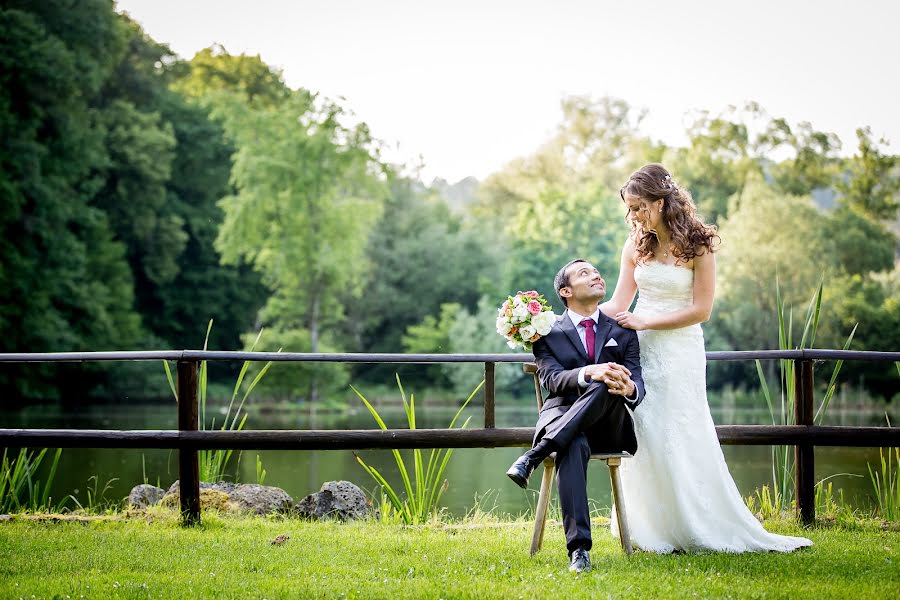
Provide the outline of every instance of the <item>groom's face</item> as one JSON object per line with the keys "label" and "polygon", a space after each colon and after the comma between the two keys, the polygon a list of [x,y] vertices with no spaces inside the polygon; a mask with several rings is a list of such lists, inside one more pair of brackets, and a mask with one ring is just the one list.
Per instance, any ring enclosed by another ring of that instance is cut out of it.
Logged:
{"label": "groom's face", "polygon": [[598,302],[602,301],[605,296],[605,282],[598,271],[592,264],[585,262],[581,262],[571,265],[567,270],[567,277],[569,285],[561,291],[568,291],[568,299],[581,303]]}

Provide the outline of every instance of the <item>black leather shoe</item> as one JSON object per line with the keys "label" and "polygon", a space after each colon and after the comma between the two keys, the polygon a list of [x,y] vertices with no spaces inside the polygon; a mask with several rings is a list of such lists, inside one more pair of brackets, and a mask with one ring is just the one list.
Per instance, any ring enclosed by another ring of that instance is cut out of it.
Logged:
{"label": "black leather shoe", "polygon": [[592,568],[588,551],[584,549],[578,548],[572,554],[571,559],[571,563],[568,570],[577,573],[575,574],[591,571]]}
{"label": "black leather shoe", "polygon": [[536,466],[527,453],[518,458],[507,471],[506,473],[510,479],[523,489],[527,489],[528,480]]}

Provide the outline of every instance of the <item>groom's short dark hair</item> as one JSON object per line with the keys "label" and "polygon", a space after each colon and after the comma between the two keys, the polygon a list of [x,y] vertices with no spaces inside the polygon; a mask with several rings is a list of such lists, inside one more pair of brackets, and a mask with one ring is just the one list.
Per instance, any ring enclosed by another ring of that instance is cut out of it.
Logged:
{"label": "groom's short dark hair", "polygon": [[581,262],[587,263],[588,261],[582,258],[578,258],[569,262],[558,271],[554,279],[554,288],[558,297],[564,306],[568,306],[565,298],[560,294],[560,290],[564,287],[569,287],[569,279],[567,273],[568,268],[574,264]]}

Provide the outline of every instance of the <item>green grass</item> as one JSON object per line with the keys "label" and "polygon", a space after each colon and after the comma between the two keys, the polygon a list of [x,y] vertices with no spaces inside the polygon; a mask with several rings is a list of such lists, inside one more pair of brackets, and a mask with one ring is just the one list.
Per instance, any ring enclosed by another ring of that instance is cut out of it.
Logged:
{"label": "green grass", "polygon": [[[313,523],[289,519],[233,518],[207,514],[201,527],[185,530],[176,524],[174,513],[152,512],[152,519],[100,520],[85,522],[35,522],[20,516],[0,525],[0,598],[186,598],[624,598],[761,597],[772,598],[884,598],[896,595],[900,578],[900,534],[871,526],[819,528],[806,532],[790,522],[767,523],[768,529],[785,534],[803,534],[812,538],[816,546],[790,554],[697,554],[624,556],[605,527],[595,526],[594,572],[580,576],[569,574],[560,525],[549,526],[543,552],[528,558],[531,522],[488,519],[478,522],[413,527],[378,523]],[[281,533],[291,537],[283,546],[269,543]]]}

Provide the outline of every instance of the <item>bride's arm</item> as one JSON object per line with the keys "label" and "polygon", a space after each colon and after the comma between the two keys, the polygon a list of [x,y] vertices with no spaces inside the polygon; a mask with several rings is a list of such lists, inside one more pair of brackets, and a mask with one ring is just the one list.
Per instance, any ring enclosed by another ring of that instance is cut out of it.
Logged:
{"label": "bride's arm", "polygon": [[675,312],[649,316],[638,317],[627,311],[621,311],[613,317],[621,326],[637,330],[652,329],[663,330],[680,328],[707,321],[711,313],[714,299],[716,279],[716,263],[714,254],[708,251],[694,258],[694,269],[693,302],[685,308]]}
{"label": "bride's arm", "polygon": [[606,302],[600,304],[600,309],[607,317],[614,318],[616,314],[628,309],[633,301],[637,288],[634,278],[634,245],[630,235],[623,246],[619,276],[616,285],[612,298]]}

